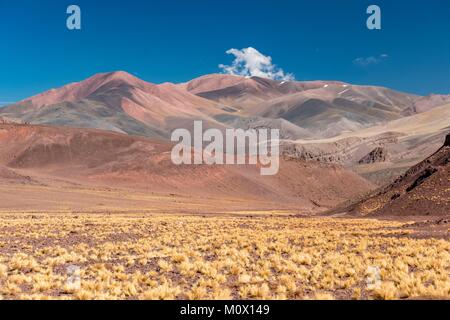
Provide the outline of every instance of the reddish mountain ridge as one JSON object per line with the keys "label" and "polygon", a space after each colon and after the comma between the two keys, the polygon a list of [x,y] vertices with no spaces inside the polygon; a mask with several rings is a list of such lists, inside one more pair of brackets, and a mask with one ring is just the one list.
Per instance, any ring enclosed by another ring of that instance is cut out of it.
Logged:
{"label": "reddish mountain ridge", "polygon": [[12,119],[18,119],[35,124],[47,124],[100,129],[167,139],[174,128],[187,127],[191,126],[192,119],[202,120],[206,123],[219,128],[224,127],[212,118],[215,115],[224,112],[216,102],[207,100],[190,93],[175,85],[168,83],[157,85],[143,81],[125,72],[115,72],[96,75],[86,80],[77,83],[73,83],[58,89],[54,89],[16,103],[1,110],[1,114]]}
{"label": "reddish mountain ridge", "polygon": [[337,81],[277,81],[255,77],[250,78],[219,74],[207,75],[182,84],[152,84],[139,79],[125,72],[114,72],[96,75],[86,80],[48,91],[10,106],[0,109],[0,115],[35,124],[46,124],[99,129],[150,137],[167,139],[175,128],[191,129],[193,120],[203,120],[206,126],[222,129],[228,127],[266,127],[280,129],[287,132],[282,137],[289,139],[300,139],[314,137],[329,137],[348,131],[352,131],[403,117],[405,111],[419,97],[383,88],[367,86],[356,86]]}
{"label": "reddish mountain ridge", "polygon": [[[298,147],[306,152],[309,158],[342,164],[342,158],[346,163],[356,163],[373,149],[379,147],[385,148],[390,156],[389,161],[367,164],[356,171],[381,185],[423,159],[433,150],[439,146],[442,135],[442,114],[448,113],[450,105],[436,106],[446,101],[445,96],[420,97],[380,87],[353,85],[337,81],[277,81],[255,77],[250,78],[219,74],[207,75],[182,84],[154,84],[143,81],[125,72],[114,72],[96,75],[86,80],[49,91],[4,108],[0,108],[0,115],[10,121],[37,124],[98,129],[168,141],[173,130],[180,128],[192,129],[195,120],[203,120],[204,128],[279,129],[285,154]],[[425,134],[414,133],[425,126],[430,127]],[[373,128],[380,130],[367,139],[368,132]],[[345,142],[337,143],[326,140],[335,138]],[[430,110],[413,107],[425,104]],[[411,121],[417,124],[415,128],[407,127]],[[386,140],[383,136],[393,136]]]}
{"label": "reddish mountain ridge", "polygon": [[86,185],[112,186],[189,195],[231,197],[242,199],[258,199],[263,202],[271,201],[279,203],[292,204],[306,212],[323,210],[371,189],[372,185],[355,174],[338,166],[287,160],[283,159],[280,164],[280,172],[275,176],[263,177],[256,166],[197,166],[191,165],[177,166],[172,164],[170,157],[172,145],[164,142],[98,130],[26,125],[10,125],[0,125],[0,167],[5,168],[4,172],[9,178],[29,176],[36,181],[52,179],[59,179]]}

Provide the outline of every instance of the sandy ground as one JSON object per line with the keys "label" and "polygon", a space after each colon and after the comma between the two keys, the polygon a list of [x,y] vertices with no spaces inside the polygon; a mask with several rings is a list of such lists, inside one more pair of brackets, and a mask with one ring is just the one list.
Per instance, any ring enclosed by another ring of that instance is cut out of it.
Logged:
{"label": "sandy ground", "polygon": [[19,212],[36,212],[57,213],[74,212],[95,213],[131,213],[135,212],[163,214],[167,213],[188,214],[282,214],[300,214],[299,209],[292,204],[282,204],[268,201],[266,202],[252,199],[225,197],[220,198],[192,196],[169,193],[146,192],[142,190],[67,185],[51,186],[5,184],[0,186],[1,201],[0,202],[0,211]]}

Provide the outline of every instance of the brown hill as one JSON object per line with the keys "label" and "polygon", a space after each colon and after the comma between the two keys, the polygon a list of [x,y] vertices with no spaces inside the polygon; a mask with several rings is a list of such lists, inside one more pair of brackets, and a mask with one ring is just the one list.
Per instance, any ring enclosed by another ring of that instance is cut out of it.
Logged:
{"label": "brown hill", "polygon": [[143,81],[125,72],[115,72],[111,73],[99,74],[81,82],[70,84],[58,89],[51,90],[4,108],[0,110],[1,115],[13,119],[17,119],[35,124],[47,124],[100,129],[159,138],[168,138],[172,129],[192,126],[192,120],[203,120],[208,124],[221,128],[223,126],[213,119],[214,115],[225,113],[216,102],[204,99],[189,92],[175,85],[168,83],[157,85]]}
{"label": "brown hill", "polygon": [[4,166],[0,166],[0,182],[10,184],[18,184],[16,183],[23,184],[32,184],[36,183],[31,177],[22,175],[17,173],[13,170],[5,167]]}
{"label": "brown hill", "polygon": [[336,81],[277,81],[255,77],[249,78],[244,78],[228,75],[207,75],[182,85],[187,90],[201,97],[227,105],[239,111],[240,116],[255,116],[267,119],[281,119],[299,127],[304,131],[310,131],[316,138],[334,136],[347,131],[354,131],[374,125],[383,123],[403,117],[406,109],[411,107],[418,97],[414,95],[397,92],[386,88],[371,86],[358,86]]}
{"label": "brown hill", "polygon": [[355,204],[344,210],[357,214],[367,215],[406,216],[445,216],[450,215],[450,135],[447,135],[444,145],[434,154],[410,169],[391,184],[382,188],[370,196],[361,200]]}
{"label": "brown hill", "polygon": [[9,177],[14,174],[31,177],[37,181],[44,178],[60,179],[84,185],[120,187],[189,195],[231,197],[242,199],[257,199],[285,204],[294,204],[300,211],[311,212],[325,209],[368,190],[373,186],[355,174],[335,165],[326,165],[318,163],[307,163],[285,159],[281,161],[279,175],[264,178],[256,166],[174,166],[170,159],[171,145],[164,142],[110,132],[95,130],[26,125],[0,125],[0,166],[7,168]]}

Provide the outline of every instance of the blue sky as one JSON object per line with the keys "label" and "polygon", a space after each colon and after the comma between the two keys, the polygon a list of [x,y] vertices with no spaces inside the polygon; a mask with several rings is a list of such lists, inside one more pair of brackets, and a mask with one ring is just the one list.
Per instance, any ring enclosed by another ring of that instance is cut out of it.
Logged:
{"label": "blue sky", "polygon": [[[422,94],[450,92],[450,0],[411,1],[403,0],[341,0],[306,1],[300,0],[197,0],[193,1],[179,0],[129,0],[125,1],[103,0],[14,0],[1,0],[0,5],[0,104],[15,101],[48,89],[84,79],[96,73],[117,70],[125,70],[151,82],[182,82],[204,74],[220,72],[219,64],[231,64],[233,57],[224,53],[231,48],[240,49],[250,47],[272,57],[273,63],[288,73],[293,73],[297,80],[339,80],[357,84],[381,85],[404,91]],[[80,5],[82,12],[82,31],[69,31],[66,27],[66,7],[71,4]],[[382,10],[382,31],[371,31],[366,28],[366,8],[371,4],[378,4]]]}

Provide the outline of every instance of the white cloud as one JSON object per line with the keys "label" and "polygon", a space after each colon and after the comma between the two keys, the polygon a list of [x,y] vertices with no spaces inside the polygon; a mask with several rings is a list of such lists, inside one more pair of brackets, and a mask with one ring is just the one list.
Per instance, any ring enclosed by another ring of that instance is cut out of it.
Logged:
{"label": "white cloud", "polygon": [[272,63],[272,58],[261,53],[253,47],[249,47],[240,50],[236,49],[229,49],[226,53],[234,56],[235,58],[231,65],[219,65],[223,72],[227,74],[249,77],[253,77],[253,76],[271,79],[281,81],[291,81],[295,79],[294,75],[290,73],[285,73],[283,70]]}
{"label": "white cloud", "polygon": [[372,65],[378,64],[385,60],[389,57],[387,54],[382,54],[378,56],[362,57],[360,57],[354,60],[354,64],[359,66],[366,67]]}

